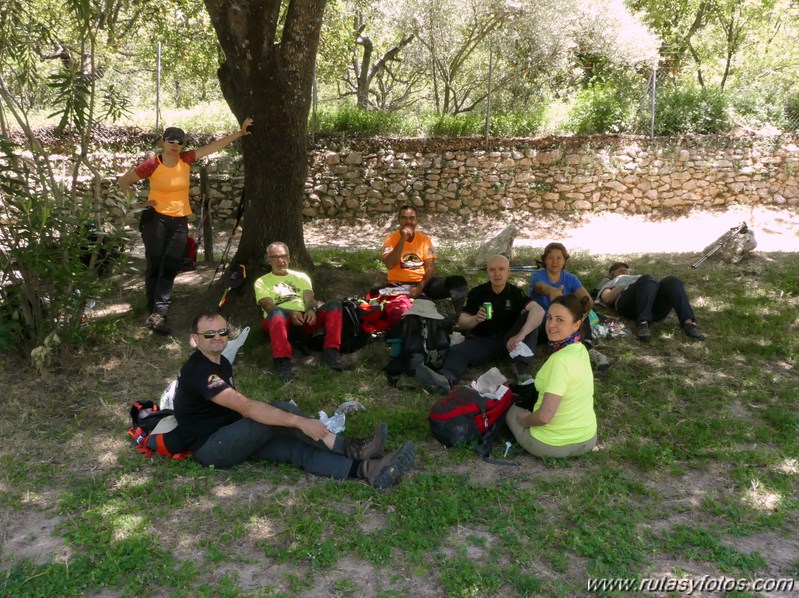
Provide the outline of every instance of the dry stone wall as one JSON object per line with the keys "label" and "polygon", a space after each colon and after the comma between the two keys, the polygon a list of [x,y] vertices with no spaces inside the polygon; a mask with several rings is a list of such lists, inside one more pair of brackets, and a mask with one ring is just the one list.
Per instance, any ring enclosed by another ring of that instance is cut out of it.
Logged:
{"label": "dry stone wall", "polygon": [[[498,213],[506,210],[605,211],[640,213],[721,207],[732,204],[799,205],[799,147],[796,136],[769,137],[711,137],[654,139],[624,137],[556,138],[529,140],[496,140],[506,147],[489,151],[480,148],[482,140],[390,140],[360,141],[341,146],[331,143],[310,152],[303,211],[305,219],[328,217],[350,219],[394,212],[400,206],[409,202],[427,213]],[[228,157],[207,159],[208,189],[216,223],[232,218],[243,183],[240,159]],[[197,212],[200,194],[199,169],[194,167],[192,200]],[[123,160],[116,156],[113,164],[134,164],[135,159]],[[140,186],[139,194],[146,197],[146,186]],[[109,208],[117,200],[109,197]]]}

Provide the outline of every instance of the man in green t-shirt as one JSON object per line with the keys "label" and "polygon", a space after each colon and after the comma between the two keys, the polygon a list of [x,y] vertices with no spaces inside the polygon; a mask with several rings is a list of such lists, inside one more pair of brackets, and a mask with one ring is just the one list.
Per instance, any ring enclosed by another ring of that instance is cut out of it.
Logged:
{"label": "man in green t-shirt", "polygon": [[301,271],[289,269],[290,257],[288,246],[281,242],[274,242],[267,247],[267,255],[272,271],[255,281],[255,299],[263,311],[262,329],[269,334],[272,354],[278,374],[285,383],[293,379],[292,347],[289,341],[289,331],[292,326],[301,328],[304,333],[309,334],[324,327],[324,337],[322,361],[337,372],[346,369],[340,354],[342,323],[342,305],[340,301],[328,301],[318,308],[309,276]]}

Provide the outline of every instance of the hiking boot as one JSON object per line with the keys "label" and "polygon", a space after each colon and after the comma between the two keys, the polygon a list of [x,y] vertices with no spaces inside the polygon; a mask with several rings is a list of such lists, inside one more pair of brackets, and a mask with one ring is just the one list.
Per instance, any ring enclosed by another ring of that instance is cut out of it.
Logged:
{"label": "hiking boot", "polygon": [[383,423],[376,425],[373,436],[367,439],[345,439],[344,451],[344,455],[351,459],[361,461],[367,461],[371,459],[381,458],[384,453],[388,430],[387,424]]}
{"label": "hiking boot", "polygon": [[294,376],[291,358],[275,358],[275,365],[277,372],[279,376],[283,382],[289,382],[294,379]]}
{"label": "hiking boot", "polygon": [[425,365],[419,365],[416,370],[415,376],[420,385],[427,391],[431,393],[443,395],[449,393],[451,389],[449,381],[445,376],[434,371]]}
{"label": "hiking boot", "polygon": [[516,384],[519,386],[526,386],[534,383],[534,379],[527,370],[529,366],[523,364],[517,363],[513,363],[513,368],[516,380]]}
{"label": "hiking boot", "polygon": [[415,446],[413,442],[407,441],[397,450],[380,459],[365,460],[362,464],[362,472],[363,476],[373,488],[381,490],[390,488],[396,483],[399,477],[411,469],[415,458]]}
{"label": "hiking boot", "polygon": [[595,349],[589,349],[589,354],[590,360],[594,368],[598,372],[603,372],[610,368],[612,364],[611,360],[606,357],[606,356]]}
{"label": "hiking boot", "polygon": [[651,334],[650,332],[648,322],[643,321],[637,324],[637,329],[636,334],[638,339],[643,342],[649,342],[651,338]]}
{"label": "hiking boot", "polygon": [[322,362],[335,371],[343,371],[349,369],[349,368],[342,358],[340,351],[338,349],[330,348],[325,348],[322,353]]}
{"label": "hiking boot", "polygon": [[166,316],[157,313],[153,313],[146,319],[145,325],[157,333],[167,335],[171,333],[171,329],[167,322]]}
{"label": "hiking boot", "polygon": [[702,333],[695,322],[687,323],[683,328],[683,332],[690,338],[697,340],[704,340],[706,337],[704,333]]}

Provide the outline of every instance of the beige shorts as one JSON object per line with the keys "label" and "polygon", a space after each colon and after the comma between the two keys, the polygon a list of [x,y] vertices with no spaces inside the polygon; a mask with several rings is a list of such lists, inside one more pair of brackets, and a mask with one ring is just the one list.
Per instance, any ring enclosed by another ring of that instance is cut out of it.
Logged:
{"label": "beige shorts", "polygon": [[579,456],[589,452],[593,449],[597,442],[597,435],[586,441],[574,444],[559,446],[548,445],[533,437],[530,433],[528,428],[523,428],[518,422],[516,418],[517,414],[528,412],[513,404],[507,413],[506,422],[520,446],[533,455],[539,457],[545,457],[562,458]]}

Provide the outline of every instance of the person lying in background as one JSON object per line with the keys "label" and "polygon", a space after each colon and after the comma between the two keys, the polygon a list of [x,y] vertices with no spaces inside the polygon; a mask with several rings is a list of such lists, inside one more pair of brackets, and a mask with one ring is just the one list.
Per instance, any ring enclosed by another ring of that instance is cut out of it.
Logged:
{"label": "person lying in background", "polygon": [[629,266],[623,262],[615,262],[608,269],[608,277],[601,280],[598,286],[597,302],[614,309],[621,315],[636,322],[636,336],[643,342],[648,342],[651,338],[650,327],[654,322],[664,320],[672,310],[676,312],[681,329],[689,338],[702,341],[706,338],[697,325],[695,316],[682,281],[674,276],[668,276],[660,280],[651,275],[633,275]]}

